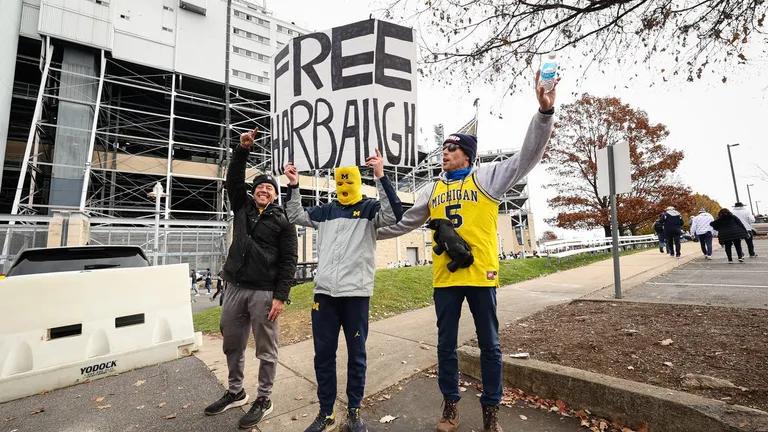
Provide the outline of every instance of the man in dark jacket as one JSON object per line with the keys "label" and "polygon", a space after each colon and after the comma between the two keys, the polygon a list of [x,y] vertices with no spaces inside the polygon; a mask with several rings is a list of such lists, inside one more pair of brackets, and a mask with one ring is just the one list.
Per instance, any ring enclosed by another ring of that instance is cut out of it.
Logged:
{"label": "man in dark jacket", "polygon": [[221,276],[229,284],[224,298],[220,326],[223,337],[223,350],[227,358],[228,370],[228,393],[205,409],[206,415],[214,415],[247,403],[248,397],[243,389],[244,357],[249,331],[254,333],[256,357],[260,360],[258,376],[258,395],[248,412],[239,421],[239,428],[248,429],[253,427],[274,409],[270,396],[276,373],[279,326],[277,321],[288,299],[290,288],[295,282],[297,258],[297,239],[295,226],[289,222],[283,209],[274,203],[279,191],[277,180],[272,175],[259,175],[253,181],[250,196],[245,181],[246,160],[259,130],[241,134],[240,144],[234,151],[226,176],[226,187],[232,211],[234,212],[233,239]]}
{"label": "man in dark jacket", "polygon": [[679,258],[681,254],[680,247],[680,238],[682,234],[683,220],[681,215],[673,206],[668,206],[663,216],[663,231],[666,238],[667,250],[670,256],[678,257]]}

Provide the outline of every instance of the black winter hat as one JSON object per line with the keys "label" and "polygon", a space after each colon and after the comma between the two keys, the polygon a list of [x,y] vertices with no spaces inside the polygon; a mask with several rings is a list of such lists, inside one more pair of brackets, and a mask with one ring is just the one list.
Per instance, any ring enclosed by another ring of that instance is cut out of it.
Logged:
{"label": "black winter hat", "polygon": [[279,193],[279,188],[277,180],[275,177],[269,174],[262,174],[255,177],[252,184],[251,189],[251,193],[253,193],[257,186],[262,183],[268,183],[272,184],[275,189],[275,191]]}
{"label": "black winter hat", "polygon": [[477,152],[477,138],[472,135],[457,133],[448,136],[445,140],[443,144],[450,143],[457,144],[468,157],[470,162],[470,164],[474,164]]}

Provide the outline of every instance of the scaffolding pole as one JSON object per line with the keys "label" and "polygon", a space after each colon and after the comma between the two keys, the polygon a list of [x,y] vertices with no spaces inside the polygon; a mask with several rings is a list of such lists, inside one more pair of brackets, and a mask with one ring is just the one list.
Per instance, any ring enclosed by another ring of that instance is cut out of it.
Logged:
{"label": "scaffolding pole", "polygon": [[85,203],[87,198],[87,194],[90,181],[92,158],[94,148],[99,117],[106,65],[104,50],[100,50],[100,68],[99,79],[91,129],[90,133],[89,144],[86,156],[86,161],[84,169],[84,175],[79,206],[81,212],[85,212]]}

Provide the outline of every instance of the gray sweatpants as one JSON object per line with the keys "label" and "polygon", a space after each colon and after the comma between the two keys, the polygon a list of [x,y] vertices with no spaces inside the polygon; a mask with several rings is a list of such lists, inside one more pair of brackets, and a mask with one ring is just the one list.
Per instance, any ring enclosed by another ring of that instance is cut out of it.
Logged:
{"label": "gray sweatpants", "polygon": [[223,350],[227,359],[229,392],[238,393],[243,387],[245,356],[245,351],[250,332],[252,332],[255,340],[255,348],[256,356],[260,361],[258,376],[258,396],[270,397],[276,373],[278,348],[278,340],[279,330],[278,321],[268,321],[268,315],[272,305],[273,291],[249,290],[231,282],[224,294],[223,306],[220,324],[223,337]]}

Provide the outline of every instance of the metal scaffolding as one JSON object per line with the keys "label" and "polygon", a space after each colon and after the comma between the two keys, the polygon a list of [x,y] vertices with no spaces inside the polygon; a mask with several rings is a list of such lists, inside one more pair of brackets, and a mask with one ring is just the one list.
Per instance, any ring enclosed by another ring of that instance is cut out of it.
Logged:
{"label": "metal scaffolding", "polygon": [[[141,218],[155,216],[154,200],[147,196],[157,181],[163,183],[167,194],[163,211],[163,219],[225,220],[228,212],[222,192],[228,153],[235,140],[227,139],[226,118],[231,118],[230,128],[237,134],[257,126],[269,133],[269,96],[233,87],[227,96],[222,85],[178,74],[111,59],[103,50],[96,53],[99,59],[96,75],[88,75],[63,68],[59,47],[46,40],[43,69],[10,214],[46,214],[53,210],[79,210],[92,216]],[[84,164],[63,166],[82,170],[83,178],[79,202],[73,205],[54,205],[49,202],[51,174],[57,165],[52,158],[56,150],[55,136],[59,129],[89,134]],[[57,108],[63,102],[74,102],[62,95],[77,90],[65,85],[73,75],[78,82],[96,85],[96,98],[85,98],[75,102],[87,105],[94,117],[89,130],[57,124]],[[271,169],[267,133],[259,139],[248,163],[251,175]],[[228,97],[231,101],[228,110],[225,101]]]}

